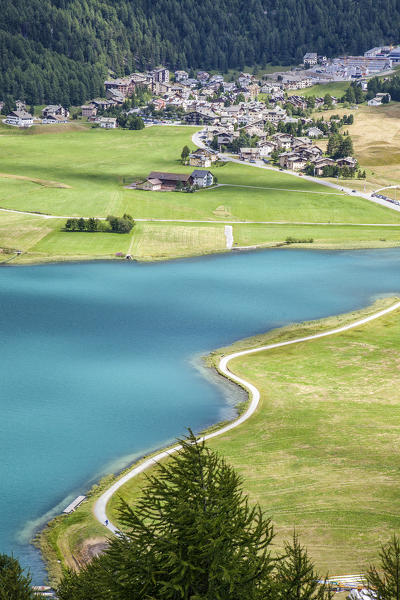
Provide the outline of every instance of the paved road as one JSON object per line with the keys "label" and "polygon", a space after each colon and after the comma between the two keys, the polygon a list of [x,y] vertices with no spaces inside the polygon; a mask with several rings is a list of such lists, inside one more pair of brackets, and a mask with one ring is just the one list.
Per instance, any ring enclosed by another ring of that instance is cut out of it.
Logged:
{"label": "paved road", "polygon": [[[313,177],[299,174],[299,173],[293,171],[285,170],[285,174],[297,177],[335,189],[351,196],[359,196],[382,206],[389,208],[400,213],[400,206],[394,204],[379,198],[373,197],[371,193],[358,192],[353,193],[352,189],[344,186]],[[223,160],[262,169],[277,171],[280,172],[279,168],[268,165],[259,160],[254,163],[250,163],[242,161],[227,154],[220,154],[220,156]],[[203,140],[200,137],[201,132],[196,132],[192,137],[192,142],[201,148],[205,148],[207,147]]]}
{"label": "paved road", "polygon": [[[388,201],[378,198],[372,196],[372,193],[359,192],[353,193],[352,189],[347,187],[320,179],[305,175],[301,175],[298,173],[293,171],[285,170],[283,173],[303,179],[341,191],[348,195],[361,197],[387,208],[400,212],[400,206],[394,204]],[[256,163],[248,163],[232,157],[226,154],[222,154],[221,156],[224,160],[235,163],[263,169],[281,172],[279,168],[267,165],[261,161],[256,161]]]}
{"label": "paved road", "polygon": [[[260,395],[258,388],[251,383],[230,371],[228,364],[234,359],[243,356],[310,341],[329,336],[338,334],[365,324],[379,318],[400,308],[400,301],[388,308],[344,326],[328,331],[288,341],[263,346],[230,354],[221,358],[218,367],[220,372],[228,378],[248,390],[250,402],[246,410],[238,419],[216,431],[201,438],[201,440],[207,440],[221,435],[241,425],[253,415],[259,405]],[[177,445],[172,448],[161,452],[134,468],[115,483],[99,497],[94,506],[93,512],[96,519],[114,533],[118,533],[117,527],[107,519],[106,508],[111,496],[128,481],[170,455],[181,449],[181,445]]]}

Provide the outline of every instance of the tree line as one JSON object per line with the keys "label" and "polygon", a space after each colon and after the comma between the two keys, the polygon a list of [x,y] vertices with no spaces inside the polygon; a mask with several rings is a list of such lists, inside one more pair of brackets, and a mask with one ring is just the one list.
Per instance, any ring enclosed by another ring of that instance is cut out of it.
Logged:
{"label": "tree line", "polygon": [[[258,505],[251,506],[242,488],[242,480],[231,466],[191,433],[181,442],[181,450],[173,455],[167,463],[157,465],[155,473],[149,476],[140,496],[133,507],[121,499],[119,509],[120,532],[110,540],[107,549],[79,572],[66,570],[57,590],[59,600],[255,600],[332,600],[334,594],[325,577],[321,577],[296,532],[283,544],[282,552],[273,551],[274,528],[270,519]],[[400,540],[396,536],[381,547],[378,566],[371,566],[366,575],[369,589],[373,590],[379,600],[400,600]],[[17,560],[0,554],[0,598],[6,600],[34,600],[35,596],[30,587],[31,577],[24,574]]]}
{"label": "tree line", "polygon": [[[58,590],[59,600],[101,600],[105,599],[124,600],[129,598],[167,600],[287,600],[330,600],[334,594],[318,572],[295,531],[278,555],[273,551],[274,529],[271,521],[258,505],[251,506],[242,488],[242,481],[233,468],[224,461],[220,456],[190,434],[185,440],[181,440],[182,449],[166,464],[157,465],[156,472],[149,476],[140,498],[133,507],[121,500],[119,515],[123,533],[112,539],[107,550],[79,573],[67,571]],[[382,594],[377,597],[385,600],[400,599],[396,593],[400,588],[400,543],[395,538],[381,549],[381,566],[369,568],[368,581]]]}
{"label": "tree line", "polygon": [[245,65],[298,64],[307,50],[331,56],[362,53],[369,47],[396,39],[400,25],[400,0],[359,0],[355,3],[332,0],[187,0],[183,3],[179,0],[118,0],[30,0],[3,0],[0,16],[0,96],[23,97],[29,104],[60,103],[67,106],[82,104],[85,100],[104,95],[103,82],[110,72],[118,76],[164,64],[171,68],[218,70],[226,73],[230,68],[243,70]]}
{"label": "tree line", "polygon": [[106,220],[102,221],[94,217],[91,217],[87,219],[82,218],[70,218],[66,221],[64,229],[69,232],[101,232],[124,233],[129,233],[135,225],[135,223],[131,215],[124,214],[123,217],[119,217],[111,215],[107,216]]}

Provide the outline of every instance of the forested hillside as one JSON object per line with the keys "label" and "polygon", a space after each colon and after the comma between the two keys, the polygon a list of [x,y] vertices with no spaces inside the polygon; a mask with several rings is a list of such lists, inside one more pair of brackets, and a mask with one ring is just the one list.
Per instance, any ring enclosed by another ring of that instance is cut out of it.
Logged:
{"label": "forested hillside", "polygon": [[314,51],[332,56],[342,53],[357,53],[377,44],[397,41],[400,27],[400,0],[116,0],[2,0],[0,19],[0,96],[24,97],[29,103],[55,102],[78,104],[89,98],[103,93],[103,81],[110,68],[117,76],[163,63],[172,68],[193,68],[216,69],[220,71],[252,65],[299,63],[305,51]]}

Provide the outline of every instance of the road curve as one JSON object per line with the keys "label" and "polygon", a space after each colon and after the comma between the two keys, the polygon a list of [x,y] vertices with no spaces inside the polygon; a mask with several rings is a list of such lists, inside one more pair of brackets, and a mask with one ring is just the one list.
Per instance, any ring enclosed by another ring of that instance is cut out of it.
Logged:
{"label": "road curve", "polygon": [[[400,301],[393,305],[369,316],[346,325],[327,331],[292,340],[258,347],[233,353],[222,357],[218,366],[219,372],[248,391],[250,402],[245,412],[237,419],[214,432],[201,437],[201,441],[208,440],[221,435],[237,427],[246,421],[257,409],[260,398],[260,393],[256,386],[230,371],[228,365],[231,360],[242,356],[313,340],[341,333],[372,321],[400,308]],[[177,445],[172,448],[165,450],[150,458],[131,470],[117,481],[101,495],[94,505],[93,512],[96,519],[113,533],[117,533],[118,529],[107,518],[106,510],[107,504],[114,493],[128,481],[170,455],[181,449],[181,445]]]}

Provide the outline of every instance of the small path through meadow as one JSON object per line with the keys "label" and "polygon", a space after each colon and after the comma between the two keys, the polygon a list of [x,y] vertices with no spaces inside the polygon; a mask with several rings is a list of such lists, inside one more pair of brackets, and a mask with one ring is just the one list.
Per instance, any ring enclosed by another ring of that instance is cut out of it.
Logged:
{"label": "small path through meadow", "polygon": [[[238,419],[214,432],[203,436],[200,440],[208,440],[221,435],[239,426],[249,419],[257,409],[260,399],[260,392],[256,386],[235,374],[229,368],[229,362],[236,358],[278,348],[306,342],[341,333],[360,326],[377,319],[400,308],[400,301],[390,307],[346,325],[327,331],[283,342],[275,343],[233,353],[222,357],[219,362],[218,369],[224,376],[243,387],[248,391],[250,401],[246,410]],[[106,511],[107,505],[112,496],[127,482],[182,448],[179,444],[171,448],[163,451],[144,461],[118,480],[98,498],[93,508],[93,512],[96,519],[113,533],[117,534],[119,530],[115,525],[108,520]]]}

